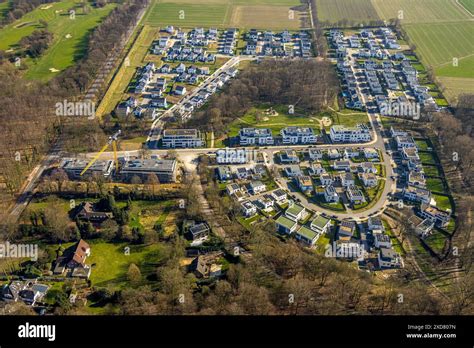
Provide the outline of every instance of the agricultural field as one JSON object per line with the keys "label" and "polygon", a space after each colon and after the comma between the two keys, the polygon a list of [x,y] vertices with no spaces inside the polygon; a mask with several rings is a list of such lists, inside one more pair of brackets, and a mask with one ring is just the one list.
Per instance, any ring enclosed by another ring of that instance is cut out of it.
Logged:
{"label": "agricultural field", "polygon": [[[451,104],[455,104],[458,96],[462,93],[474,92],[474,59],[472,55],[474,51],[474,44],[472,40],[474,33],[474,27],[472,23],[473,16],[455,0],[421,0],[417,1],[403,0],[388,1],[380,0],[371,0],[379,15],[383,19],[398,18],[398,11],[403,10],[401,22],[409,37],[409,41],[416,46],[416,52],[425,67],[432,67],[436,77],[442,86],[444,95]],[[474,1],[466,0],[464,5],[474,7]],[[453,66],[453,58],[458,58],[458,66]]]}
{"label": "agricultural field", "polygon": [[433,23],[448,22],[464,20],[469,20],[470,16],[462,7],[456,4],[456,0],[418,0],[414,1],[408,0],[393,0],[389,1],[383,0],[371,0],[380,18],[385,20],[399,18],[399,14],[402,16],[401,20],[402,24],[417,23]]}
{"label": "agricultural field", "polygon": [[[43,80],[44,81],[49,79],[59,72],[73,65],[75,61],[85,53],[86,48],[85,43],[85,39],[91,29],[95,28],[105,16],[106,17],[117,4],[111,4],[99,9],[89,7],[85,14],[80,6],[80,2],[73,0],[69,0],[60,2],[41,6],[0,30],[0,50],[15,50],[19,41],[24,37],[28,36],[35,30],[44,28],[39,22],[44,20],[47,24],[47,29],[54,34],[53,42],[44,54],[38,59],[33,60],[29,58],[25,60],[28,70],[26,73],[27,78]],[[75,19],[72,19],[69,14],[70,8],[76,8]]]}
{"label": "agricultural field", "polygon": [[380,19],[375,8],[370,0],[318,0],[316,2],[319,21],[328,22],[332,24],[341,23],[345,20],[346,21],[358,23],[367,22]]}
{"label": "agricultural field", "polygon": [[[418,57],[428,66],[432,66],[435,70],[435,73],[439,76],[468,77],[474,78],[474,64],[473,66],[474,42],[471,40],[474,33],[474,25],[469,22],[463,22],[459,23],[435,23],[427,24],[407,25],[405,28],[410,39],[416,44]],[[453,59],[458,58],[458,66],[453,66]]]}
{"label": "agricultural field", "polygon": [[459,2],[472,14],[474,15],[474,0],[460,0]]}
{"label": "agricultural field", "polygon": [[195,1],[187,0],[155,0],[153,6],[146,19],[145,23],[155,26],[173,25],[181,27],[191,27],[198,26],[223,28],[224,27],[253,28],[272,29],[276,30],[283,29],[299,29],[303,13],[295,10],[291,16],[290,10],[302,4],[297,0],[278,0],[274,1],[266,0],[199,0]]}

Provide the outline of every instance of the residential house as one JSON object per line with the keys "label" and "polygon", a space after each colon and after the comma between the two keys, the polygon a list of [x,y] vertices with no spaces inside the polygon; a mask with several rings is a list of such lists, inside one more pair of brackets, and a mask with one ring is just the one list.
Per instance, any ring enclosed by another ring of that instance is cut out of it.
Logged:
{"label": "residential house", "polygon": [[287,193],[281,189],[277,189],[271,193],[272,197],[276,200],[277,203],[281,204],[285,202],[286,202],[287,198]]}
{"label": "residential house", "polygon": [[286,217],[294,221],[298,221],[304,219],[307,215],[307,213],[304,207],[298,204],[294,203],[290,203],[290,204],[285,213]]}
{"label": "residential house", "polygon": [[295,233],[295,238],[299,241],[310,247],[314,246],[319,236],[320,235],[316,232],[304,226],[300,227]]}
{"label": "residential house", "polygon": [[359,178],[362,182],[365,187],[373,187],[377,186],[378,180],[377,176],[375,174],[369,173],[359,173],[358,176]]}
{"label": "residential house", "polygon": [[340,197],[339,196],[334,187],[335,186],[329,185],[324,187],[324,193],[325,201],[329,203],[334,203],[339,202]]}
{"label": "residential house", "polygon": [[295,178],[296,182],[297,185],[302,192],[310,192],[313,190],[313,186],[311,178],[312,177],[300,175],[302,176],[298,176]]}
{"label": "residential house", "polygon": [[350,202],[354,204],[360,204],[365,202],[366,201],[364,196],[361,190],[354,185],[351,185],[347,188],[346,193],[347,197]]}
{"label": "residential house", "polygon": [[275,222],[277,226],[278,231],[282,233],[290,234],[294,232],[298,226],[295,220],[293,220],[284,215],[282,215],[278,217],[278,218]]}
{"label": "residential house", "polygon": [[310,225],[311,229],[316,232],[320,235],[324,234],[328,232],[331,225],[331,220],[321,215],[318,215],[317,217],[313,219]]}
{"label": "residential house", "polygon": [[263,182],[256,180],[258,181],[253,181],[249,183],[249,192],[255,195],[260,193],[266,191],[266,185],[262,183]]}
{"label": "residential house", "polygon": [[429,204],[431,201],[431,194],[429,190],[424,189],[414,186],[408,185],[403,191],[403,195],[407,200]]}
{"label": "residential house", "polygon": [[263,129],[251,128],[242,128],[239,132],[239,142],[241,146],[250,145],[274,145],[274,139],[270,129],[262,128]]}
{"label": "residential house", "polygon": [[295,150],[284,150],[279,153],[279,157],[280,163],[284,164],[293,163],[291,164],[296,164],[300,162],[299,158]]}
{"label": "residential house", "polygon": [[317,137],[313,129],[308,127],[303,127],[291,126],[285,128],[281,130],[281,134],[283,139],[283,144],[315,144],[317,141]]}
{"label": "residential house", "polygon": [[356,226],[355,222],[351,221],[341,221],[337,231],[337,240],[344,241],[350,241],[352,237],[353,237],[356,230]]}
{"label": "residential house", "polygon": [[241,203],[241,210],[243,215],[248,218],[249,217],[254,216],[257,212],[257,207],[251,202],[247,200]]}
{"label": "residential house", "polygon": [[449,223],[450,219],[450,214],[447,212],[442,210],[437,207],[426,204],[422,204],[420,208],[419,215],[425,219],[429,219],[434,222],[436,226],[444,227]]}
{"label": "residential house", "polygon": [[220,181],[224,181],[231,180],[232,178],[232,172],[229,166],[220,166],[216,168],[216,172],[217,176]]}
{"label": "residential house", "polygon": [[380,217],[369,217],[368,222],[368,229],[373,232],[375,232],[382,233],[385,229],[383,223],[383,222]]}
{"label": "residential house", "polygon": [[403,267],[402,259],[401,259],[400,255],[391,248],[380,248],[380,250],[378,254],[378,261],[380,268],[398,268]]}
{"label": "residential house", "polygon": [[390,238],[388,235],[381,233],[378,233],[374,234],[374,243],[375,247],[380,248],[391,248],[392,246]]}

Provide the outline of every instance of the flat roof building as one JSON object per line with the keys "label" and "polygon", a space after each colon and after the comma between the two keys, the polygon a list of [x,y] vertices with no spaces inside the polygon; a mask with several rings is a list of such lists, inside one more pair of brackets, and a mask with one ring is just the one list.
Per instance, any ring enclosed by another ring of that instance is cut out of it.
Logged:
{"label": "flat roof building", "polygon": [[125,161],[121,169],[120,173],[123,179],[128,180],[134,176],[138,176],[141,180],[146,180],[149,174],[155,174],[160,182],[176,182],[177,160],[157,159],[156,160],[150,159],[135,159],[133,160]]}
{"label": "flat roof building", "polygon": [[[80,174],[85,168],[90,161],[89,159],[66,158],[61,162],[60,167],[65,170],[65,171],[71,179],[76,179],[81,177]],[[113,160],[97,160],[84,174],[83,176],[101,176],[108,177],[111,175],[114,165]]]}
{"label": "flat roof building", "polygon": [[201,138],[200,133],[197,129],[167,129],[163,131],[162,138],[162,146],[166,148],[192,148],[197,147],[204,146],[204,142]]}

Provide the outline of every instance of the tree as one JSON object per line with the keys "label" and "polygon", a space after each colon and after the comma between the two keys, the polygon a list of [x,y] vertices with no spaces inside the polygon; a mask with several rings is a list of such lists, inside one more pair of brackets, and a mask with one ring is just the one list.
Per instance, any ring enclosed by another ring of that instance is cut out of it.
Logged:
{"label": "tree", "polygon": [[150,173],[149,175],[148,173],[146,180],[146,184],[150,186],[152,191],[153,197],[155,194],[155,185],[159,184],[160,183],[158,178],[156,174],[154,173]]}
{"label": "tree", "polygon": [[101,231],[101,236],[105,239],[109,241],[113,240],[117,235],[119,230],[119,226],[115,221],[111,219],[107,219],[106,221],[101,224],[100,233]]}
{"label": "tree", "polygon": [[137,265],[133,263],[132,262],[129,266],[127,273],[127,278],[131,283],[136,284],[140,282],[142,278],[141,272]]}
{"label": "tree", "polygon": [[69,217],[67,213],[61,206],[54,204],[49,204],[43,211],[43,224],[47,227],[48,231],[48,235],[49,239],[53,242],[66,242],[70,240],[75,237],[74,227],[70,226],[70,222]]}
{"label": "tree", "polygon": [[130,183],[134,185],[137,185],[142,184],[142,181],[139,176],[135,175],[133,175],[130,180]]}

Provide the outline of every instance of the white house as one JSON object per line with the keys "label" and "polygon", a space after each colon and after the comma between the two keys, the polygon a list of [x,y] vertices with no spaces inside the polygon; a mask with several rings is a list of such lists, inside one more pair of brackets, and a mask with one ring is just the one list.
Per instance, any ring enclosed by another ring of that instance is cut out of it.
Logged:
{"label": "white house", "polygon": [[355,127],[348,127],[340,125],[333,125],[330,130],[330,137],[333,142],[351,142],[349,143],[358,142],[367,142],[371,140],[371,135],[369,129],[366,125],[358,125]]}
{"label": "white house", "polygon": [[264,129],[250,128],[242,128],[239,132],[239,142],[241,146],[250,145],[274,145],[274,139],[270,129],[262,128]]}
{"label": "white house", "polygon": [[257,210],[256,206],[252,203],[249,201],[244,201],[243,203],[242,201],[241,208],[242,214],[246,217],[250,217],[256,214]]}
{"label": "white house", "polygon": [[330,227],[330,222],[331,220],[321,215],[319,215],[314,219],[313,219],[310,225],[311,229],[316,232],[320,235],[328,232]]}
{"label": "white house", "polygon": [[294,221],[298,221],[304,219],[304,218],[307,214],[305,208],[300,205],[295,203],[291,203],[285,213],[286,217]]}
{"label": "white house", "polygon": [[283,144],[315,144],[317,141],[317,137],[312,128],[306,127],[301,127],[292,126],[284,128],[280,132],[283,139]]}

